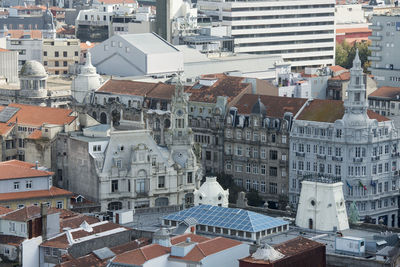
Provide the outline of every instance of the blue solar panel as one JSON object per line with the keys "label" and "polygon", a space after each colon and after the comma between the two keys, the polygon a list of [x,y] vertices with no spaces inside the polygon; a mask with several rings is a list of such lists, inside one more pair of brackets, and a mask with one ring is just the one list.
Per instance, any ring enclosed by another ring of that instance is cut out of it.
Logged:
{"label": "blue solar panel", "polygon": [[163,219],[167,220],[182,221],[191,217],[197,220],[198,224],[244,231],[251,232],[256,232],[290,224],[283,220],[245,210],[237,209],[206,205],[200,205],[165,216]]}

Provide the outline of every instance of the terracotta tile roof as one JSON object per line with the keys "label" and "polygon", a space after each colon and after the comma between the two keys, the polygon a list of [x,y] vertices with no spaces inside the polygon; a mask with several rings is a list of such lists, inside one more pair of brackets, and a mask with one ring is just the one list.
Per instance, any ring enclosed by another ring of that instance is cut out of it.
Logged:
{"label": "terracotta tile roof", "polygon": [[186,92],[191,94],[190,97],[190,101],[204,102],[211,103],[215,103],[218,96],[224,96],[228,97],[228,103],[230,102],[244,90],[250,86],[252,86],[248,83],[243,83],[244,77],[240,77],[228,76],[224,74],[216,74],[212,75],[206,75],[202,76],[202,79],[218,79],[212,86],[201,86],[200,82],[198,82],[191,87],[186,90]]}
{"label": "terracotta tile roof", "polygon": [[400,96],[400,87],[394,87],[384,86],[379,88],[370,94],[369,97],[387,98],[392,99],[397,98],[395,97]]}
{"label": "terracotta tile roof", "polygon": [[367,38],[369,37],[357,37],[355,38],[345,38],[344,41],[350,44],[358,43],[362,43],[365,42],[370,43],[371,41]]}
{"label": "terracotta tile roof", "polygon": [[42,131],[38,129],[34,130],[30,135],[28,135],[27,139],[40,139],[42,136]]}
{"label": "terracotta tile roof", "polygon": [[30,126],[39,127],[45,124],[63,125],[72,123],[78,116],[73,115],[73,111],[69,109],[54,108],[48,107],[44,107],[12,103],[7,106],[11,107],[15,107],[19,108],[15,115],[9,119],[6,123],[0,123],[0,134],[5,134],[9,127],[8,125],[17,121],[19,125],[23,125]]}
{"label": "terracotta tile roof", "polygon": [[235,240],[222,237],[217,237],[215,238],[214,238],[198,244],[185,256],[184,257],[170,256],[170,258],[174,258],[182,260],[195,262],[199,262],[204,258],[208,256],[230,248],[237,246],[242,244],[242,242]]}
{"label": "terracotta tile roof", "polygon": [[0,179],[15,179],[22,178],[37,177],[50,176],[54,174],[54,173],[46,171],[35,169],[35,164],[33,164],[16,160],[9,160],[11,161],[0,162]]}
{"label": "terracotta tile roof", "polygon": [[372,33],[372,30],[367,27],[363,27],[361,28],[346,28],[336,29],[336,34],[340,34],[353,33]]}
{"label": "terracotta tile roof", "polygon": [[65,228],[70,228],[72,229],[77,228],[85,221],[89,224],[93,224],[99,222],[99,219],[96,218],[92,216],[89,216],[81,214],[75,214],[73,217],[65,218],[60,221],[60,226],[61,230]]}
{"label": "terracotta tile roof", "polygon": [[42,39],[42,31],[40,30],[8,30],[5,32],[5,36],[9,35],[11,39],[20,39],[25,35],[30,35],[30,38],[33,39]]}
{"label": "terracotta tile roof", "polygon": [[192,242],[201,243],[210,240],[210,238],[194,234],[190,233],[186,234],[185,234],[177,236],[171,238],[171,244],[174,245],[183,242],[187,240],[187,238],[190,238]]}
{"label": "terracotta tile roof", "polygon": [[235,106],[238,110],[238,114],[250,114],[253,106],[257,102],[259,97],[261,101],[265,106],[267,111],[267,116],[277,118],[283,118],[285,112],[292,112],[294,116],[308,100],[300,98],[294,98],[274,96],[260,95],[248,94],[244,94]]}
{"label": "terracotta tile roof", "polygon": [[69,196],[73,194],[72,192],[59,188],[53,186],[48,190],[39,190],[25,191],[19,192],[5,193],[1,193],[0,196],[0,201],[22,200],[29,199],[33,199],[46,198],[51,199],[56,197],[65,196]]}
{"label": "terracotta tile roof", "polygon": [[[117,224],[115,224],[111,222],[106,222],[98,225],[91,225],[93,230],[92,232],[86,232],[85,230],[81,230],[73,231],[71,233],[73,238],[76,242],[76,239],[85,237],[90,236],[95,236],[101,233],[109,231],[114,229],[121,228],[125,228],[125,231],[128,231],[128,228],[123,227]],[[41,244],[41,246],[48,247],[60,248],[65,249],[71,246],[67,238],[66,233],[63,233],[63,234],[54,238],[48,240]]]}
{"label": "terracotta tile roof", "polygon": [[331,77],[330,80],[337,80],[346,81],[350,80],[350,72],[348,71],[346,72],[344,72],[336,76]]}
{"label": "terracotta tile roof", "polygon": [[149,98],[162,99],[167,100],[171,100],[173,95],[174,95],[175,89],[175,85],[166,84],[159,82],[161,83],[157,83],[155,87],[154,87],[147,93],[146,97]]}
{"label": "terracotta tile roof", "polygon": [[8,235],[0,235],[0,244],[5,244],[13,246],[20,246],[25,239],[26,238],[14,236]]}
{"label": "terracotta tile roof", "polygon": [[[25,222],[32,219],[41,217],[41,209],[39,206],[35,206],[31,205],[33,206],[28,206],[23,208],[12,211],[0,217],[1,219],[15,221]],[[49,209],[47,214],[51,214],[59,212],[59,210],[57,209]]]}
{"label": "terracotta tile roof", "polygon": [[12,211],[13,210],[5,207],[0,206],[0,215],[3,215]]}
{"label": "terracotta tile roof", "polygon": [[335,72],[344,71],[348,71],[347,69],[342,67],[343,66],[336,65],[334,66],[329,66],[329,70],[330,68],[333,72],[337,73]]}
{"label": "terracotta tile roof", "polygon": [[126,252],[119,255],[114,258],[113,261],[115,263],[127,264],[132,265],[142,265],[146,262],[150,260],[161,256],[170,253],[170,248],[168,247],[164,247],[160,245],[156,244],[150,244],[152,245],[145,246],[141,248]]}
{"label": "terracotta tile roof", "polygon": [[97,92],[111,93],[116,94],[133,95],[142,96],[146,96],[149,91],[153,88],[155,87],[156,83],[150,83],[134,81],[126,80],[120,80],[110,79],[97,90]]}
{"label": "terracotta tile roof", "polygon": [[[56,33],[59,34],[64,34],[75,35],[75,27],[73,26],[70,28],[61,28],[57,29]],[[80,44],[81,46],[82,48],[82,43]]]}
{"label": "terracotta tile roof", "polygon": [[7,52],[11,50],[0,48],[0,52]]}
{"label": "terracotta tile roof", "polygon": [[[339,119],[343,119],[344,111],[343,101],[339,100],[328,100],[314,99],[309,104],[300,114],[297,118],[297,120],[305,120],[312,121],[325,122],[332,123]],[[368,109],[367,113],[370,119],[375,119],[379,122],[384,121],[388,121],[389,119],[374,112]]]}
{"label": "terracotta tile roof", "polygon": [[44,6],[14,6],[10,7],[18,10],[46,10],[46,7]]}
{"label": "terracotta tile roof", "polygon": [[[100,267],[107,266],[108,262],[109,259],[100,260],[94,253],[91,253],[91,254],[75,259],[71,257],[67,261],[62,263],[58,265],[55,266],[57,267],[86,267],[93,266]],[[109,249],[117,255],[125,252],[128,251],[136,249],[141,246],[147,245],[149,240],[145,239],[141,238],[142,239],[132,241],[128,243],[118,246]]]}

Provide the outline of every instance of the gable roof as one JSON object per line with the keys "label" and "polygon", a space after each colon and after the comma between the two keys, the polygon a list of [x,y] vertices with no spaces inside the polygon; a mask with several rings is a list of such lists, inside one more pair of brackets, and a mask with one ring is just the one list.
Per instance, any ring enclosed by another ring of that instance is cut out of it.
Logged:
{"label": "gable roof", "polygon": [[175,85],[171,85],[162,83],[161,82],[157,83],[152,83],[135,81],[127,80],[120,80],[110,79],[95,92],[104,93],[119,94],[126,95],[130,95],[146,97],[171,100],[171,99],[175,89]]}
{"label": "gable roof", "polygon": [[[1,219],[6,220],[16,221],[25,222],[32,219],[37,218],[41,216],[41,209],[39,206],[35,206],[31,205],[33,206],[28,206],[23,208],[12,211],[0,217]],[[48,214],[52,214],[60,211],[56,209],[48,209]]]}
{"label": "gable roof", "polygon": [[171,249],[168,247],[164,247],[158,244],[152,244],[134,250],[123,253],[117,256],[113,259],[113,263],[117,263],[135,265],[142,265],[146,262],[150,260],[161,256],[170,253]]}
{"label": "gable roof", "polygon": [[162,218],[165,220],[169,220],[181,222],[187,218],[192,217],[196,219],[200,225],[204,225],[231,229],[250,232],[256,232],[289,224],[286,221],[276,218],[271,217],[250,211],[241,209],[229,208],[217,206],[205,205],[200,205],[171,214],[170,214]]}
{"label": "gable roof", "polygon": [[51,199],[55,197],[65,196],[69,196],[73,195],[73,193],[69,191],[59,188],[53,186],[48,190],[41,190],[23,191],[19,192],[3,193],[0,194],[0,201],[22,200],[29,199],[39,199],[44,198]]}
{"label": "gable roof", "polygon": [[[145,54],[159,54],[175,52],[176,53],[182,53],[171,44],[166,41],[155,33],[143,33],[139,34],[128,34],[118,35],[118,37],[122,38],[133,46],[137,49],[141,51]],[[100,0],[98,1],[104,1]]]}
{"label": "gable roof", "polygon": [[[303,110],[297,118],[297,120],[303,120],[312,121],[333,123],[337,120],[343,118],[345,110],[344,108],[343,101],[339,100],[329,100],[313,99]],[[370,110],[367,110],[367,114],[370,119],[375,119],[379,122],[384,121],[388,121],[389,119]]]}
{"label": "gable roof", "polygon": [[208,256],[230,248],[243,244],[239,241],[222,237],[215,237],[217,238],[210,239],[208,240],[195,245],[193,249],[185,256],[184,257],[170,256],[170,258],[173,258],[182,260],[195,262],[199,262],[203,259]]}
{"label": "gable roof", "polygon": [[398,97],[399,95],[400,97],[400,87],[394,87],[386,86],[382,86],[370,94],[369,97],[380,98],[386,98],[393,99]]}
{"label": "gable roof", "polygon": [[54,174],[54,173],[37,169],[34,168],[36,164],[33,164],[16,160],[9,160],[11,161],[0,162],[0,179],[15,179],[22,178],[37,177],[50,176]]}
{"label": "gable roof", "polygon": [[285,113],[286,112],[290,112],[296,115],[303,105],[306,103],[307,99],[299,98],[294,98],[274,96],[262,95],[249,94],[245,94],[238,101],[235,106],[238,110],[238,114],[250,114],[253,107],[257,102],[259,98],[266,108],[266,114],[268,117],[279,118],[283,118]]}
{"label": "gable roof", "polygon": [[244,77],[238,77],[230,76],[223,74],[217,74],[213,75],[203,75],[202,79],[216,80],[214,84],[210,86],[203,85],[199,82],[188,88],[186,92],[191,94],[190,97],[190,101],[214,103],[216,102],[218,96],[226,96],[228,99],[228,103],[232,101],[236,97],[244,90],[250,86],[252,86],[248,83],[243,83]]}

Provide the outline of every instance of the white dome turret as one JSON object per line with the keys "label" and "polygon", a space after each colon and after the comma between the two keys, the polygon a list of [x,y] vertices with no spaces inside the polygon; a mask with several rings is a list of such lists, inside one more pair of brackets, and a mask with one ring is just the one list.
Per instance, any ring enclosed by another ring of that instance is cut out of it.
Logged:
{"label": "white dome turret", "polygon": [[200,189],[194,191],[194,206],[201,205],[212,205],[217,206],[228,207],[229,199],[229,190],[224,190],[221,185],[217,181],[217,177],[206,177],[206,182],[201,185]]}

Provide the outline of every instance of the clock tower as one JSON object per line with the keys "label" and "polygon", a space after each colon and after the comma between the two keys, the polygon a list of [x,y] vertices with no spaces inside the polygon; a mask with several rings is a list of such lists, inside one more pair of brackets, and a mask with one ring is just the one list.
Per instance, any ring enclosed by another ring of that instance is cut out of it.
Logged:
{"label": "clock tower", "polygon": [[189,94],[184,92],[184,87],[179,77],[175,88],[175,92],[172,98],[171,105],[171,126],[167,138],[167,144],[172,145],[191,145],[193,142],[192,130],[188,125],[188,112],[189,98]]}

